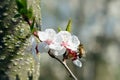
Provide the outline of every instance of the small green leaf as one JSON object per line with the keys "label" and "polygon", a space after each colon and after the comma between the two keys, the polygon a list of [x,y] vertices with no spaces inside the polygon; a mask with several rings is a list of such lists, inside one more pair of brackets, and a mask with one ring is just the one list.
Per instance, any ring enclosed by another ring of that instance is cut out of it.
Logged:
{"label": "small green leaf", "polygon": [[27,0],[21,0],[22,4],[23,5],[26,10],[27,8]]}
{"label": "small green leaf", "polygon": [[27,1],[25,0],[16,0],[16,3],[18,8],[18,12],[21,14],[23,14],[24,12],[24,15],[26,11],[27,13]]}
{"label": "small green leaf", "polygon": [[31,26],[30,27],[31,32],[33,33],[34,32],[34,28],[35,18],[33,18],[33,21]]}
{"label": "small green leaf", "polygon": [[72,23],[71,18],[68,22],[66,29],[66,31],[71,32]]}
{"label": "small green leaf", "polygon": [[18,9],[18,13],[20,10],[20,9],[24,8],[23,4],[22,4],[21,0],[16,0],[16,2]]}
{"label": "small green leaf", "polygon": [[26,14],[29,19],[31,19],[33,16],[33,10],[31,6],[27,11],[27,14]]}
{"label": "small green leaf", "polygon": [[19,10],[21,11],[19,13],[22,15],[26,15],[27,14],[27,10],[23,8]]}
{"label": "small green leaf", "polygon": [[21,2],[18,0],[16,0],[17,8],[18,8],[17,11],[20,12],[20,9],[24,7],[22,6]]}
{"label": "small green leaf", "polygon": [[60,26],[59,28],[58,26],[58,32],[62,31],[61,30]]}

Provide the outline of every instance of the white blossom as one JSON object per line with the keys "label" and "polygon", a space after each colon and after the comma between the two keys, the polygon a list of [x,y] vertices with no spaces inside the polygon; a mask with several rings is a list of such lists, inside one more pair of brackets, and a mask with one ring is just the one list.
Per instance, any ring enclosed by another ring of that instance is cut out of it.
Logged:
{"label": "white blossom", "polygon": [[[53,44],[50,45],[50,47],[51,49],[56,50],[56,51],[54,51],[55,52],[55,55],[57,53],[57,55],[63,55],[65,52],[67,48],[71,49],[71,50],[77,51],[78,45],[80,44],[80,42],[77,36],[74,35],[71,35],[68,31],[60,31],[58,34],[56,34],[56,36],[54,37]],[[57,52],[56,52],[57,51]]]}
{"label": "white blossom", "polygon": [[37,43],[34,36],[31,36],[30,40],[31,39],[32,48],[32,52],[33,56],[37,59],[37,54],[35,54],[39,51],[41,53],[48,53],[49,49],[50,51],[50,52],[57,56],[63,55],[67,50],[67,52],[68,58],[72,59],[73,62],[76,66],[81,67],[82,67],[82,64],[78,57],[78,53],[77,55],[78,50],[77,50],[80,43],[80,42],[77,36],[73,35],[67,31],[61,31],[57,33],[52,29],[47,29],[44,31],[38,31],[38,37],[41,42],[40,41],[37,45]]}
{"label": "white blossom", "polygon": [[65,31],[59,31],[61,32],[57,33],[55,37],[54,36],[53,44],[50,45],[50,49],[52,49],[53,55],[54,53],[57,57],[59,55],[63,55],[65,53],[66,49],[65,47],[68,45],[67,43],[71,36],[71,34],[69,32]]}
{"label": "white blossom", "polygon": [[39,39],[43,42],[40,42],[38,45],[38,51],[41,53],[47,53],[49,50],[50,49],[49,46],[54,43],[53,40],[56,34],[56,32],[52,29],[47,29],[44,31],[38,31],[38,35]]}

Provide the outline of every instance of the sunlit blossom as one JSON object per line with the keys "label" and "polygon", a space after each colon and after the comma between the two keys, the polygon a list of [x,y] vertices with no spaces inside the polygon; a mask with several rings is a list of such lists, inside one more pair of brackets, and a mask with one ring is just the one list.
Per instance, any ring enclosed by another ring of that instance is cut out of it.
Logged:
{"label": "sunlit blossom", "polygon": [[67,43],[71,36],[71,34],[69,32],[65,31],[59,31],[61,32],[57,33],[53,40],[54,43],[50,45],[50,49],[52,49],[53,54],[57,55],[55,56],[62,55],[65,53],[66,49],[65,47],[69,44]]}
{"label": "sunlit blossom", "polygon": [[77,51],[78,46],[80,43],[80,42],[77,36],[73,35],[70,35],[72,34],[67,31],[60,31],[57,35],[56,33],[56,37],[55,35],[53,42],[54,42],[51,46],[50,44],[50,48],[55,50],[58,52],[54,52],[58,54],[56,55],[60,55],[64,54],[67,49],[74,50],[72,51]]}
{"label": "sunlit blossom", "polygon": [[45,53],[43,52],[47,53],[49,50],[49,46],[54,43],[53,40],[56,34],[56,32],[52,29],[47,29],[44,31],[38,31],[38,36],[41,41],[38,45],[38,49],[40,53]]}
{"label": "sunlit blossom", "polygon": [[37,43],[34,36],[31,36],[32,51],[32,55],[33,54],[35,58],[37,58],[36,55],[36,53],[40,52],[41,53],[48,53],[48,51],[49,51],[55,55],[58,56],[62,55],[66,53],[67,53],[65,57],[67,58],[65,59],[71,59],[76,66],[81,67],[82,65],[81,61],[79,59],[77,51],[78,52],[77,50],[80,43],[80,42],[77,36],[73,35],[67,31],[61,31],[57,33],[52,29],[47,29],[44,31],[38,31],[38,38],[39,38],[41,42],[40,41],[37,45]]}

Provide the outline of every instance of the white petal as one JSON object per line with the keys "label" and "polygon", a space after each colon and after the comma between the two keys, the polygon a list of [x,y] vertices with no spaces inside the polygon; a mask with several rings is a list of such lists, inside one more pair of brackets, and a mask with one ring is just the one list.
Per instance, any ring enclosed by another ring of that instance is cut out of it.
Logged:
{"label": "white petal", "polygon": [[35,48],[37,44],[37,43],[34,36],[32,35],[30,38],[30,42],[32,46],[32,48]]}
{"label": "white petal", "polygon": [[38,32],[38,36],[41,41],[46,41],[48,37],[48,36],[45,32],[39,31]]}
{"label": "white petal", "polygon": [[49,49],[48,43],[47,45],[45,42],[42,42],[38,44],[38,51],[41,53],[48,53]]}
{"label": "white petal", "polygon": [[67,31],[61,31],[57,34],[59,35],[57,36],[62,38],[62,41],[66,42],[71,38],[71,34]]}
{"label": "white petal", "polygon": [[50,52],[57,56],[60,56],[64,54],[66,50],[64,47],[63,49],[59,50],[55,50],[51,49]]}
{"label": "white petal", "polygon": [[32,35],[30,38],[30,42],[32,46],[31,51],[32,49],[32,54],[34,58],[38,63],[39,61],[39,59],[36,53],[36,49],[35,48],[37,44],[37,43],[34,36]]}
{"label": "white petal", "polygon": [[69,41],[69,45],[70,44],[73,46],[77,46],[81,43],[80,42],[77,36],[73,35]]}
{"label": "white petal", "polygon": [[58,54],[59,55],[63,55],[65,53],[66,49],[67,48],[62,48],[61,50],[57,50]]}
{"label": "white petal", "polygon": [[54,29],[46,29],[45,32],[48,33],[54,33],[55,34],[56,33]]}
{"label": "white petal", "polygon": [[47,38],[50,40],[54,40],[53,39],[56,34],[57,33],[53,30],[55,29],[46,29],[45,32],[47,34]]}
{"label": "white petal", "polygon": [[61,44],[62,42],[62,37],[58,36],[60,35],[55,35],[54,39],[53,40],[54,43],[57,44]]}
{"label": "white petal", "polygon": [[39,59],[36,53],[36,50],[34,49],[32,49],[32,54],[34,58],[38,63],[39,61]]}
{"label": "white petal", "polygon": [[82,67],[82,64],[80,60],[76,59],[77,60],[73,60],[73,62],[76,66],[81,67]]}
{"label": "white petal", "polygon": [[61,44],[55,43],[48,46],[50,47],[48,48],[56,50],[60,50],[64,47],[60,45]]}
{"label": "white petal", "polygon": [[77,50],[77,48],[80,43],[80,42],[77,36],[73,35],[69,41],[68,42],[69,45],[66,47],[73,50]]}

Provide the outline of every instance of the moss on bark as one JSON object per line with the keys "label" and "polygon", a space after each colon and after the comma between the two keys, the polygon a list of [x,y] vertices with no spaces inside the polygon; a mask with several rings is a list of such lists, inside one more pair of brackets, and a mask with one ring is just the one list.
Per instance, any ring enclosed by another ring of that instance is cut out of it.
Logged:
{"label": "moss on bark", "polygon": [[[30,32],[28,24],[21,19],[23,18],[14,18],[15,14],[17,14],[15,0],[1,0],[0,3],[0,80],[33,80],[38,80],[39,76],[39,63],[36,63],[33,58],[31,54],[26,51],[26,47],[30,44],[28,44],[28,39],[30,36]],[[28,0],[28,5],[33,7],[34,13],[35,17],[36,15],[36,19],[37,21],[39,25],[41,20],[40,5],[40,0]]]}

